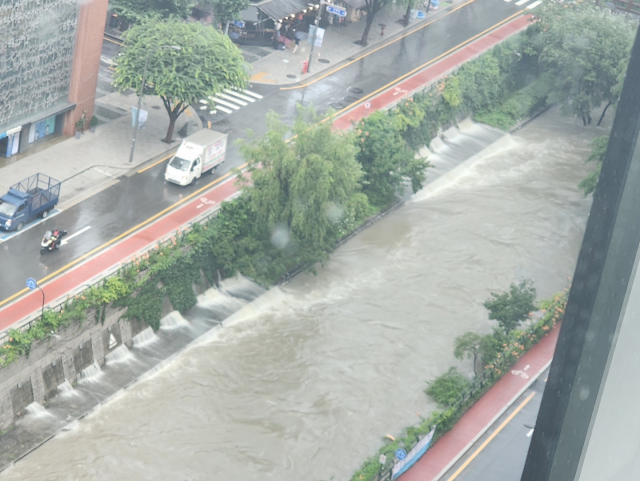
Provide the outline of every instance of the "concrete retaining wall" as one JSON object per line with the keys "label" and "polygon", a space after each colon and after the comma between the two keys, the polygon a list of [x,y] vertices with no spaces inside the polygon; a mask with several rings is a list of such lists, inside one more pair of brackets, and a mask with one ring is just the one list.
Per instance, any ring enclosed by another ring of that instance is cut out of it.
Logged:
{"label": "concrete retaining wall", "polygon": [[0,430],[10,426],[16,418],[24,414],[26,407],[33,402],[43,405],[58,393],[58,388],[65,380],[73,385],[77,382],[82,371],[95,363],[104,366],[105,356],[122,344],[131,346],[133,336],[147,327],[145,323],[136,321],[130,322],[119,318],[125,310],[108,308],[106,314],[104,324],[96,321],[94,312],[88,313],[86,320],[59,330],[56,335],[33,344],[30,353],[9,366],[0,369]]}

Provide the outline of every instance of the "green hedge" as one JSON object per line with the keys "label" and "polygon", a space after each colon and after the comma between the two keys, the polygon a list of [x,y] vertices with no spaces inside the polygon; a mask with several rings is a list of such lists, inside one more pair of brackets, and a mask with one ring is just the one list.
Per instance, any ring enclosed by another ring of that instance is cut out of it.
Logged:
{"label": "green hedge", "polygon": [[352,477],[350,481],[376,481],[380,469],[379,458],[381,453],[387,455],[387,463],[383,469],[390,470],[393,466],[394,453],[399,447],[408,451],[414,447],[422,437],[431,431],[435,425],[436,429],[432,445],[443,435],[454,427],[457,422],[472,405],[487,391],[534,345],[550,332],[562,319],[566,305],[567,295],[565,291],[540,304],[544,314],[536,323],[526,329],[513,331],[509,336],[509,341],[505,348],[504,352],[499,354],[496,360],[486,367],[484,372],[461,394],[452,403],[447,396],[444,404],[451,403],[446,409],[434,411],[418,425],[405,428],[401,437],[395,439],[383,438],[385,443],[374,456],[370,457]]}

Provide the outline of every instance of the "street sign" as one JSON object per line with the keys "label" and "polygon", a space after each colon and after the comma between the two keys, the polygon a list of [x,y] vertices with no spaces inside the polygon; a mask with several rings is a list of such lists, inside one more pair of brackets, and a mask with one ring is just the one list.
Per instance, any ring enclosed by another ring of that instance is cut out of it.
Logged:
{"label": "street sign", "polygon": [[37,284],[36,280],[32,278],[28,278],[26,282],[26,286],[31,290],[33,290],[37,288]]}
{"label": "street sign", "polygon": [[241,28],[244,28],[245,26],[245,21],[235,20],[232,22],[234,26]]}
{"label": "street sign", "polygon": [[365,102],[364,105],[365,109],[370,109],[371,107],[371,103],[369,102]]}
{"label": "street sign", "polygon": [[347,16],[347,12],[344,8],[333,5],[327,5],[326,7],[326,11],[333,14],[337,15],[341,17],[345,17]]}
{"label": "street sign", "polygon": [[405,450],[403,449],[398,449],[395,453],[396,458],[400,460],[404,460],[406,458],[407,454]]}

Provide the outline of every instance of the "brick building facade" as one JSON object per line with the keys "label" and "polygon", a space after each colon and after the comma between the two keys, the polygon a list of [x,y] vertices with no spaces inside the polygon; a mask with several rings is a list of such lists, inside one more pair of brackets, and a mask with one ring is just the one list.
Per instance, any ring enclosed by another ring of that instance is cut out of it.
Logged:
{"label": "brick building facade", "polygon": [[27,150],[47,136],[56,134],[73,135],[75,128],[75,123],[84,113],[87,120],[92,117],[108,0],[0,0],[0,157],[8,157]]}

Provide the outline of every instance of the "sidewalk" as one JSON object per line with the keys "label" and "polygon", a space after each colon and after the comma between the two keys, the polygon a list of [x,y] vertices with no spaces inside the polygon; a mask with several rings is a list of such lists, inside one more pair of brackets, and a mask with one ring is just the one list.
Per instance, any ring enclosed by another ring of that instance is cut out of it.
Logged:
{"label": "sidewalk", "polygon": [[552,360],[560,328],[558,324],[553,330],[519,360],[512,368],[510,372],[506,374],[465,413],[452,430],[447,433],[441,438],[419,459],[413,467],[399,478],[402,481],[435,481],[440,479],[529,387],[548,367]]}
{"label": "sidewalk", "polygon": [[[322,47],[314,48],[311,73],[302,74],[302,63],[309,58],[311,45],[308,40],[301,41],[297,54],[292,53],[293,43],[286,50],[277,50],[267,47],[253,47],[238,45],[248,59],[256,59],[256,53],[264,56],[251,62],[253,67],[251,82],[260,84],[289,85],[305,80],[333,68],[351,57],[361,55],[390,41],[399,35],[407,33],[419,26],[445,15],[452,9],[470,1],[468,0],[451,0],[441,3],[437,10],[431,9],[424,20],[411,20],[406,28],[399,22],[404,16],[407,7],[391,5],[376,14],[368,36],[368,46],[364,47],[353,43],[361,39],[365,26],[365,16],[359,22],[344,24],[344,26],[330,25],[325,30]],[[380,35],[381,31],[380,23],[385,25],[384,35]],[[417,8],[425,9],[420,4]],[[265,51],[271,51],[265,56]]]}
{"label": "sidewalk", "polygon": [[79,140],[73,137],[62,140],[49,147],[29,155],[17,161],[0,167],[0,192],[5,193],[10,186],[33,174],[41,172],[63,182],[59,208],[66,208],[103,189],[117,182],[117,178],[150,159],[160,155],[177,146],[180,139],[179,131],[188,123],[187,135],[202,128],[202,124],[196,112],[191,108],[184,112],[177,121],[174,133],[174,142],[171,146],[161,141],[165,137],[169,123],[168,115],[159,97],[144,96],[143,109],[149,112],[145,128],[138,131],[135,151],[134,162],[130,164],[129,160],[133,130],[131,122],[131,106],[137,106],[138,98],[134,92],[128,95],[113,93],[96,100],[96,109],[107,110],[115,118],[107,123],[99,125],[93,134],[88,129]]}
{"label": "sidewalk", "polygon": [[[188,123],[187,135],[202,128],[202,123],[192,106],[180,116],[175,128],[173,145],[168,145],[161,141],[165,136],[169,120],[161,100],[157,97],[143,97],[143,108],[149,112],[145,128],[138,132],[134,162],[128,163],[133,131],[131,124],[131,107],[137,106],[137,95],[133,93],[123,94],[113,93],[96,99],[96,114],[101,118],[111,120],[98,126],[95,133],[85,132],[81,138],[52,139],[41,150],[30,153],[18,160],[9,159],[0,162],[0,192],[6,192],[10,186],[35,173],[41,172],[63,182],[59,207],[65,209],[116,183],[118,178],[150,159],[161,156],[178,144],[181,129]],[[343,27],[329,26],[326,31],[323,47],[315,50],[311,69],[314,75],[327,71],[353,55],[362,54],[394,38],[438,17],[445,15],[452,9],[470,0],[451,0],[441,3],[439,10],[430,10],[425,20],[412,20],[406,28],[399,23],[406,11],[402,8],[384,9],[377,14],[369,35],[369,45],[365,48],[355,44],[361,37],[365,24],[364,20]],[[311,74],[301,75],[301,63],[308,58],[310,45],[304,40],[295,56],[291,50],[280,51],[264,47],[239,46],[247,58],[258,58],[253,64],[253,75],[251,82],[266,84],[291,84],[310,78]],[[110,27],[105,27],[105,34],[116,38],[120,38],[120,32]],[[386,24],[384,37],[380,35],[380,23]],[[327,59],[330,63],[321,63],[318,59]]]}

